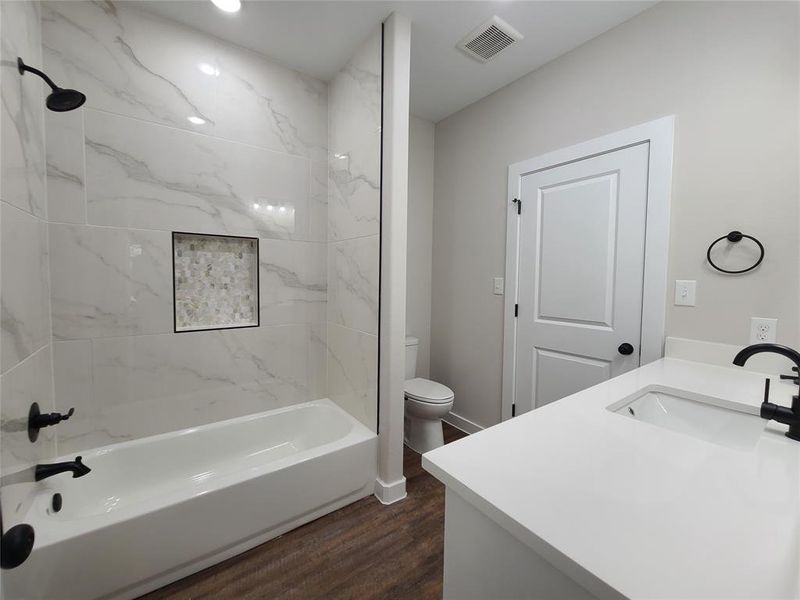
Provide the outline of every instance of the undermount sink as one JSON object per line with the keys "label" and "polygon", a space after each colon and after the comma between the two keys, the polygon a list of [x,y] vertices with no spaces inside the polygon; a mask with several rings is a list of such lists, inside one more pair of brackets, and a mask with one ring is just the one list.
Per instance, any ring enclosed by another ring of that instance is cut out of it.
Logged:
{"label": "undermount sink", "polygon": [[648,386],[625,398],[609,406],[608,410],[629,418],[697,438],[705,441],[738,449],[746,449],[754,446],[766,427],[767,422],[756,414],[757,408],[727,402],[723,400],[663,386]]}

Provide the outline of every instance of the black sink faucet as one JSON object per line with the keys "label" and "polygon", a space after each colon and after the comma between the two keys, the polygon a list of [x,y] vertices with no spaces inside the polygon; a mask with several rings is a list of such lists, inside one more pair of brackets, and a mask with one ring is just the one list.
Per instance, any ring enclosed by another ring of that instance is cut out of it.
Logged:
{"label": "black sink faucet", "polygon": [[75,461],[64,462],[49,464],[40,464],[35,466],[35,480],[39,481],[57,474],[64,472],[72,472],[73,478],[81,477],[89,473],[91,469],[82,463],[81,456],[77,456]]}
{"label": "black sink faucet", "polygon": [[[774,420],[790,426],[786,436],[800,442],[800,389],[797,395],[793,395],[791,408],[781,406],[768,401],[768,393],[769,387],[767,386],[764,400],[761,405],[760,414],[763,419]],[[733,359],[733,364],[743,367],[747,360],[755,354],[764,353],[773,353],[781,355],[794,362],[798,370],[800,370],[800,352],[786,346],[769,343],[762,343],[749,346],[740,351]]]}

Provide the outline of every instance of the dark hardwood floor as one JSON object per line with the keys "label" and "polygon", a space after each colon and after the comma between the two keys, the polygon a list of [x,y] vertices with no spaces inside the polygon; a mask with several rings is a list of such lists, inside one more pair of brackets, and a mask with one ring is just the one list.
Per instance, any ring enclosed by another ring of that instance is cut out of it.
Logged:
{"label": "dark hardwood floor", "polygon": [[[407,479],[407,499],[393,505],[383,506],[373,497],[368,497],[233,558],[144,596],[145,600],[167,600],[204,598],[225,599],[416,599],[441,599],[442,589],[444,511],[444,486],[422,469],[420,455],[406,447],[404,455],[404,472]],[[444,428],[446,444],[466,435],[445,423]]]}

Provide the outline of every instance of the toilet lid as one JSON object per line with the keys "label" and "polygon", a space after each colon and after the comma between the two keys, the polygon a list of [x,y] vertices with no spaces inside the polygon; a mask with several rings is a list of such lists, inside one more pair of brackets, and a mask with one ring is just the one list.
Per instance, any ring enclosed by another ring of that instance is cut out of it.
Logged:
{"label": "toilet lid", "polygon": [[450,402],[454,397],[454,392],[447,387],[439,383],[422,378],[415,378],[405,381],[405,395],[408,397],[418,401],[438,404]]}

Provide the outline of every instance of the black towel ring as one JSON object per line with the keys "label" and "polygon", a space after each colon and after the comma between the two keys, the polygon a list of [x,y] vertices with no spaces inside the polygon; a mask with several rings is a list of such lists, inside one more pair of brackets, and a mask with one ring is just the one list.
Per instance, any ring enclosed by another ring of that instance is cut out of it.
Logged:
{"label": "black towel ring", "polygon": [[[730,274],[741,274],[751,271],[760,265],[764,258],[765,254],[765,250],[763,245],[759,240],[752,236],[744,234],[739,231],[731,231],[726,235],[719,238],[712,242],[707,251],[707,259],[710,265],[715,269],[723,273]],[[739,243],[743,238],[749,239],[756,243],[760,251],[760,255],[757,261],[751,266],[747,268],[738,270],[729,270],[721,268],[714,263],[711,257],[712,248],[720,241],[725,240],[732,243]]]}

